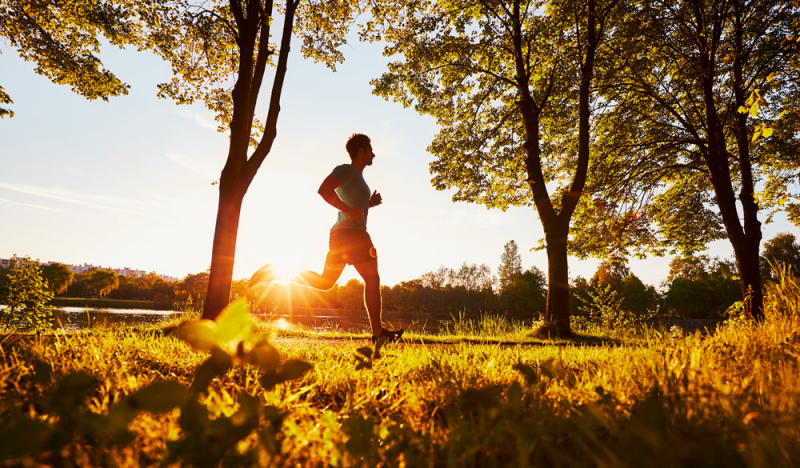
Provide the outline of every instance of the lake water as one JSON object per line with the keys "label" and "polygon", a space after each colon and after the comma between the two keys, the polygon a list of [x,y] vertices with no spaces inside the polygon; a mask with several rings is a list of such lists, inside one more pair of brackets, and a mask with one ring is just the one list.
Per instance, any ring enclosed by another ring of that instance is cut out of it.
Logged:
{"label": "lake water", "polygon": [[[56,323],[55,327],[70,330],[78,330],[88,328],[124,325],[155,324],[169,320],[182,312],[135,309],[125,309],[66,307],[59,307],[54,312]],[[256,317],[279,321],[279,326],[299,325],[314,330],[360,330],[369,329],[370,325],[365,311],[352,313],[333,309],[301,309],[292,311],[279,311],[270,315],[256,314]],[[441,317],[424,320],[388,312],[383,314],[383,322],[393,327],[412,327],[417,330],[436,331],[439,327],[440,321],[449,317]]]}

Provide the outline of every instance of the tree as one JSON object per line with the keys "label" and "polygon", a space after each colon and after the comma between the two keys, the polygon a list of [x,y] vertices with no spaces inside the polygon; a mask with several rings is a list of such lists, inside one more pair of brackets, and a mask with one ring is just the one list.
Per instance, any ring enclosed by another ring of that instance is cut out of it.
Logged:
{"label": "tree", "polygon": [[[0,24],[0,34],[17,47],[23,57],[37,62],[39,71],[59,83],[70,84],[78,92],[90,98],[124,94],[127,87],[102,67],[95,55],[101,33],[114,45],[130,44],[153,50],[171,64],[174,76],[170,82],[159,85],[159,96],[173,99],[179,104],[190,104],[199,100],[215,113],[222,131],[229,131],[230,140],[227,158],[219,179],[219,199],[212,253],[208,294],[203,313],[204,318],[214,319],[229,302],[241,206],[246,191],[269,152],[276,137],[280,102],[293,32],[302,37],[302,54],[333,68],[344,58],[337,48],[346,42],[345,37],[358,9],[357,1],[323,0],[290,0],[277,4],[272,0],[212,0],[201,2],[186,0],[140,2],[123,0],[116,2],[62,2],[54,6],[29,0],[24,1],[0,0],[4,17]],[[256,116],[256,107],[264,78],[271,75],[273,82],[264,124]],[[278,44],[271,42],[274,28],[280,27]],[[266,73],[273,66],[274,73]]]}
{"label": "tree", "polygon": [[[201,100],[217,114],[220,127],[229,131],[230,141],[227,158],[219,180],[219,199],[209,278],[208,291],[203,313],[204,318],[214,319],[229,302],[240,214],[243,198],[256,174],[270,151],[277,135],[277,122],[293,32],[303,37],[302,54],[335,69],[335,64],[344,58],[336,48],[345,43],[345,37],[358,7],[357,2],[330,0],[289,0],[278,6],[271,0],[231,0],[226,2],[176,2],[180,7],[170,9],[171,19],[158,30],[156,51],[171,63],[175,75],[170,83],[160,85],[159,96],[173,98],[180,104]],[[256,117],[256,107],[260,91],[269,67],[275,67],[267,113],[263,125]],[[279,43],[270,42],[280,13],[282,17]],[[231,89],[229,82],[232,76],[234,81]]]}
{"label": "tree", "polygon": [[512,239],[504,245],[504,249],[498,271],[499,285],[499,293],[503,293],[512,291],[516,282],[522,273],[521,256],[518,251],[517,243]]}
{"label": "tree", "polygon": [[664,306],[667,313],[690,318],[717,318],[725,312],[735,302],[743,299],[734,274],[735,267],[732,263],[715,258],[711,259],[706,255],[683,257],[677,256],[671,261],[669,274],[665,283],[667,290],[664,296]]}
{"label": "tree", "polygon": [[764,247],[764,251],[761,258],[762,274],[767,280],[775,280],[772,268],[785,268],[787,272],[795,276],[800,276],[800,243],[792,233],[780,233],[765,243]]}
{"label": "tree", "polygon": [[389,71],[374,83],[376,93],[435,117],[441,129],[428,149],[436,158],[431,165],[434,186],[440,190],[455,188],[454,201],[469,201],[504,210],[511,205],[535,206],[544,229],[548,264],[548,293],[544,327],[563,336],[570,334],[567,250],[570,223],[586,182],[592,136],[590,120],[600,103],[593,96],[595,69],[603,64],[608,32],[613,32],[617,0],[580,2],[511,0],[387,2],[381,9],[382,28],[373,24],[372,32],[389,43],[384,55],[402,54],[406,60],[389,63]]}
{"label": "tree", "polygon": [[91,272],[88,281],[89,289],[95,294],[101,296],[107,296],[111,291],[119,286],[119,281],[117,273],[111,270],[98,269]]}
{"label": "tree", "polygon": [[[727,236],[734,250],[746,312],[755,319],[763,319],[763,300],[758,255],[762,234],[758,211],[777,206],[800,168],[796,155],[800,146],[796,131],[789,129],[798,122],[795,116],[777,121],[777,114],[763,106],[765,100],[797,99],[798,75],[792,67],[797,45],[785,40],[792,23],[798,16],[798,7],[785,0],[755,1],[733,0],[659,0],[634,12],[615,46],[623,59],[618,72],[624,79],[620,85],[606,90],[604,97],[617,105],[612,132],[604,133],[604,148],[612,155],[596,167],[612,190],[606,190],[606,206],[636,208],[599,213],[643,239],[639,248],[688,254],[703,249],[707,241]],[[763,181],[765,190],[756,194],[756,182]],[[764,138],[774,132],[781,138]]]}
{"label": "tree", "polygon": [[43,277],[47,281],[49,289],[52,292],[56,295],[64,293],[69,285],[74,281],[74,274],[67,265],[56,262],[41,267]]}
{"label": "tree", "polygon": [[47,304],[54,296],[48,289],[47,282],[42,276],[38,263],[31,261],[29,257],[18,258],[15,256],[11,273],[8,276],[8,289],[4,298],[7,308],[0,310],[0,315],[6,323],[17,324],[27,322],[27,325],[36,328],[44,328],[50,326],[53,320],[52,307]]}
{"label": "tree", "polygon": [[[102,39],[115,46],[133,45],[140,48],[147,47],[147,39],[142,30],[142,16],[158,16],[160,10],[167,7],[167,2],[107,1],[67,1],[63,2],[26,0],[0,0],[0,38],[15,48],[22,59],[36,63],[35,72],[45,76],[55,83],[70,86],[73,91],[91,100],[99,98],[105,100],[111,97],[127,94],[129,87],[103,66],[98,54]],[[0,105],[12,104],[11,98],[0,85]],[[7,115],[13,118],[14,114],[10,109],[0,108],[0,117]]]}
{"label": "tree", "polygon": [[177,288],[181,295],[184,301],[191,296],[195,304],[207,296],[209,280],[209,272],[200,272],[202,273],[191,274],[187,275],[178,285]]}
{"label": "tree", "polygon": [[644,284],[637,276],[632,273],[625,263],[617,261],[602,262],[591,279],[590,284],[597,298],[613,292],[614,300],[619,300],[619,310],[614,313],[624,312],[635,317],[645,317],[655,313],[658,307],[659,295],[655,288]]}

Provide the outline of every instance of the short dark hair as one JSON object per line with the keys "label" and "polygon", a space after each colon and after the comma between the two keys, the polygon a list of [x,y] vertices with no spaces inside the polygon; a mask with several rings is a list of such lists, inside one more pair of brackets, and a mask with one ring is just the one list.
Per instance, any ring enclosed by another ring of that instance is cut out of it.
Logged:
{"label": "short dark hair", "polygon": [[363,134],[355,133],[348,138],[346,145],[346,149],[352,161],[356,158],[359,149],[366,149],[371,145],[371,141],[369,137]]}

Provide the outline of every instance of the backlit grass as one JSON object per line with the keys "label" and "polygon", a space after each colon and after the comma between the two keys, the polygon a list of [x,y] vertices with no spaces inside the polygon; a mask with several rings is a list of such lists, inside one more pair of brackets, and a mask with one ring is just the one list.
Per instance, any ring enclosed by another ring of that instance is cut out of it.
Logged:
{"label": "backlit grass", "polygon": [[[272,339],[283,359],[300,359],[315,366],[300,379],[283,383],[266,392],[259,382],[262,372],[252,365],[237,365],[213,383],[199,400],[214,421],[230,420],[232,432],[251,395],[262,409],[255,428],[220,454],[222,465],[295,466],[632,466],[793,466],[800,457],[800,333],[799,294],[796,280],[786,279],[768,292],[768,320],[759,326],[733,320],[712,336],[651,334],[628,340],[583,339],[558,342],[525,338],[525,331],[508,324],[461,324],[462,330],[451,329],[449,336],[481,338],[481,330],[492,335],[492,340],[454,340],[417,335],[405,343],[385,347],[370,368],[356,370],[356,355],[367,342],[359,335],[342,335],[340,340],[313,339],[311,331]],[[73,334],[9,335],[0,338],[0,427],[7,428],[22,421],[42,421],[57,426],[52,396],[60,379],[74,371],[85,371],[101,383],[86,396],[84,411],[106,415],[111,405],[153,381],[169,380],[191,385],[197,366],[207,358],[160,328],[102,329]],[[143,412],[129,424],[132,440],[122,443],[84,434],[72,435],[62,451],[6,459],[7,465],[57,464],[88,466],[150,466],[165,461],[171,441],[187,439],[180,425],[181,409],[161,414]],[[190,448],[202,456],[220,434],[205,433],[203,443]],[[184,457],[180,463],[202,466],[214,458]],[[9,434],[0,434],[0,453],[9,454]],[[51,365],[53,379],[42,378],[42,362]],[[516,336],[524,344],[507,344]]]}

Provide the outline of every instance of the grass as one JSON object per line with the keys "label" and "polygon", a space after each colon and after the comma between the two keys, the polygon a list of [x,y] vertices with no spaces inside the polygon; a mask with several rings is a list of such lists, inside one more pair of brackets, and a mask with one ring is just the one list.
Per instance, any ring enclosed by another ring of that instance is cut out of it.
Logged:
{"label": "grass", "polygon": [[[381,358],[370,360],[371,368],[356,369],[356,356],[368,355],[363,334],[329,333],[338,340],[311,339],[313,332],[272,331],[284,339],[272,339],[282,358],[308,361],[314,368],[301,377],[265,390],[261,370],[249,364],[236,365],[212,382],[194,406],[139,412],[127,426],[131,437],[119,440],[78,427],[79,416],[117,414],[120,403],[153,382],[174,381],[189,386],[208,354],[195,351],[161,327],[112,328],[68,334],[0,335],[0,455],[8,465],[151,466],[177,455],[180,464],[238,466],[406,466],[410,467],[577,466],[697,466],[754,467],[793,466],[800,457],[800,290],[795,279],[787,278],[768,292],[766,322],[756,325],[735,319],[709,336],[647,332],[616,341],[606,336],[554,341],[531,338],[523,327],[494,318],[468,322],[457,317],[443,335],[412,334],[408,343],[384,347]],[[11,433],[34,424],[62,431],[66,441],[60,450],[10,458],[20,438]],[[65,377],[81,370],[98,381],[69,413],[53,402],[69,402]]]}

